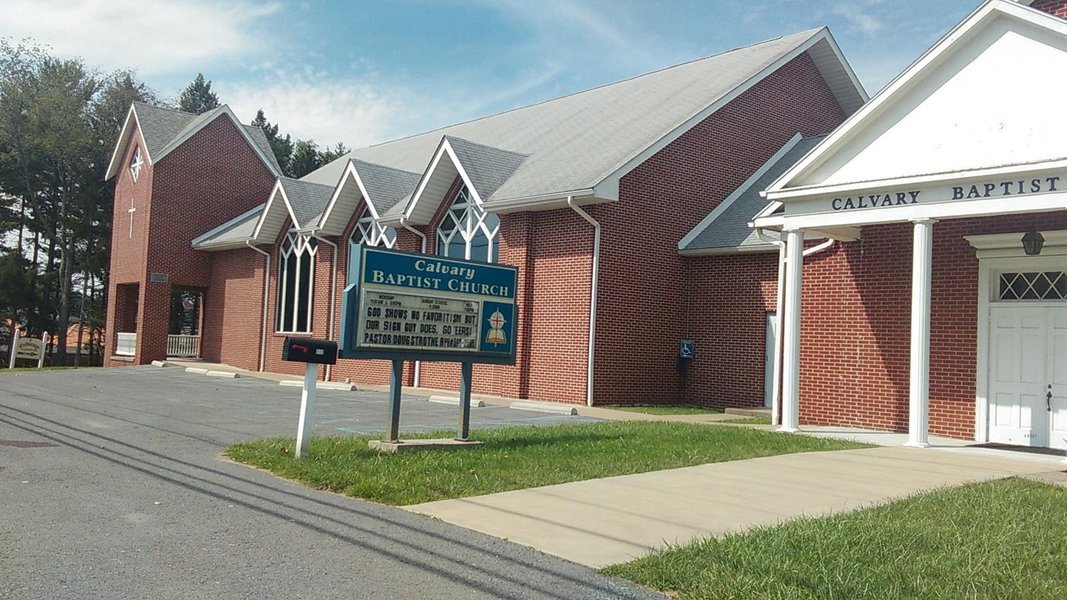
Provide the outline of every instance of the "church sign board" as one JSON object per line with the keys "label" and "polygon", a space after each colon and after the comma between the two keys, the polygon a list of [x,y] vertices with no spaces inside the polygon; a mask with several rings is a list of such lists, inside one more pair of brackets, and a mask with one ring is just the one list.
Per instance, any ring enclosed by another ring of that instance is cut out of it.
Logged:
{"label": "church sign board", "polygon": [[430,360],[481,363],[514,364],[515,354],[517,268],[512,267],[362,246],[349,268],[349,280],[343,298],[340,350],[340,358],[370,358],[400,360]]}

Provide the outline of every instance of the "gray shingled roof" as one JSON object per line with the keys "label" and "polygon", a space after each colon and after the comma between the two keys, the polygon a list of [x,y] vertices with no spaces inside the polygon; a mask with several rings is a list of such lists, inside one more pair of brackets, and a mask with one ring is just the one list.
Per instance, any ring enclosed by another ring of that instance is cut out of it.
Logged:
{"label": "gray shingled roof", "polygon": [[[480,165],[485,160],[486,185],[496,189],[482,198],[490,203],[592,188],[657,141],[777,61],[824,31],[815,29],[775,39],[571,95],[433,131],[356,150],[302,178],[306,181],[335,185],[350,158],[422,174],[445,135],[495,150],[485,153],[472,152],[469,158]],[[498,182],[503,168],[515,168],[511,175]],[[499,161],[505,154],[511,157],[525,156],[524,160]],[[852,89],[859,102],[863,101],[862,92]],[[483,170],[464,163],[465,170]],[[822,39],[815,46],[830,44]]]}
{"label": "gray shingled roof", "polygon": [[332,185],[325,185],[303,181],[282,176],[279,181],[291,208],[297,221],[294,225],[300,228],[304,228],[313,225],[328,203],[333,193],[334,189]]}
{"label": "gray shingled roof", "polygon": [[755,179],[747,182],[730,196],[734,198],[732,203],[709,223],[705,223],[703,229],[688,243],[679,250],[683,253],[712,253],[719,251],[751,250],[765,248],[772,249],[773,245],[759,239],[754,229],[748,225],[757,214],[768,206],[768,202],[759,194],[819,143],[825,135],[801,139],[775,162],[769,165],[764,173]]}
{"label": "gray shingled roof", "polygon": [[464,167],[472,185],[481,198],[490,198],[519,167],[527,157],[526,155],[491,147],[453,136],[445,136],[456,155],[459,162]]}
{"label": "gray shingled roof", "polygon": [[[217,117],[223,110],[222,106],[199,115],[153,106],[135,101],[134,107],[149,154],[154,158],[170,144],[190,131],[195,130]],[[244,130],[275,169],[280,173],[281,169],[264,133],[261,128],[251,125],[242,125]]]}
{"label": "gray shingled roof", "polygon": [[406,199],[417,184],[420,178],[419,174],[396,169],[355,159],[352,162],[370,198],[378,215],[383,214],[402,200]]}
{"label": "gray shingled roof", "polygon": [[193,121],[197,119],[197,115],[153,106],[135,101],[134,107],[143,137],[149,153],[153,157],[160,153],[168,144],[179,136]]}

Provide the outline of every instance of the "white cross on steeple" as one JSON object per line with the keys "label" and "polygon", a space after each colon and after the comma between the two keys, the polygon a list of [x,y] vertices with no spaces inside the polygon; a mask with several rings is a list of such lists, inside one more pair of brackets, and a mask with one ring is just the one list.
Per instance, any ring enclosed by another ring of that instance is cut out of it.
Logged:
{"label": "white cross on steeple", "polygon": [[133,198],[131,195],[130,202],[130,208],[128,209],[129,217],[129,238],[132,239],[133,219],[134,214],[136,210],[133,204]]}

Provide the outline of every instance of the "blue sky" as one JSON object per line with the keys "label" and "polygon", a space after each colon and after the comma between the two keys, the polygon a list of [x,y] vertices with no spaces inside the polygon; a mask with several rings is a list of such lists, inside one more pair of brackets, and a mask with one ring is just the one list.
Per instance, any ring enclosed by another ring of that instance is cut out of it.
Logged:
{"label": "blue sky", "polygon": [[462,0],[327,1],[187,0],[6,0],[0,35],[17,41],[30,36],[60,56],[79,56],[103,72],[129,66],[163,96],[173,98],[200,71],[213,82],[213,89],[247,123],[259,108],[295,138],[311,138],[326,146],[338,141],[357,147],[545,100],[801,30],[828,25],[867,90],[872,95],[980,4],[978,0],[854,0],[850,1],[724,0]]}

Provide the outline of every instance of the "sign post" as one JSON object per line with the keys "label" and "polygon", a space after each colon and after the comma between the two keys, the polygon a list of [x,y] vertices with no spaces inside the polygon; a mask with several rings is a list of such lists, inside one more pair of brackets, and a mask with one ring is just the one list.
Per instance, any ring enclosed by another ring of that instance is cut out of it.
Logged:
{"label": "sign post", "polygon": [[301,399],[295,454],[299,460],[307,457],[312,435],[314,408],[319,364],[335,364],[337,357],[337,343],[332,341],[304,338],[286,337],[283,343],[282,360],[306,363]]}
{"label": "sign post", "polygon": [[14,369],[17,351],[20,335],[18,328],[12,326],[13,331],[11,341],[9,348],[9,369]]}
{"label": "sign post", "polygon": [[349,283],[343,294],[340,357],[351,359],[384,359],[392,361],[389,426],[383,441],[399,450],[399,420],[403,360],[461,362],[459,428],[454,442],[468,442],[473,363],[514,364],[516,348],[516,309],[517,271],[515,267],[362,246],[350,264]]}
{"label": "sign post", "polygon": [[16,359],[20,359],[37,361],[37,369],[43,368],[47,350],[47,332],[43,332],[40,340],[33,338],[25,337],[21,337],[17,328],[13,332],[10,348],[9,368],[13,369],[15,366]]}

